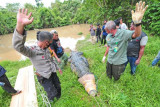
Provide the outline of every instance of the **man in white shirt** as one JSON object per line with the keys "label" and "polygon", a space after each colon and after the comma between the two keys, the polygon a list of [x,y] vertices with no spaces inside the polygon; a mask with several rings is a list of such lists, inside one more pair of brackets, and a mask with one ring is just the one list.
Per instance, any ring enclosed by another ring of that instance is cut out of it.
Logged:
{"label": "man in white shirt", "polygon": [[124,22],[123,24],[122,17],[120,17],[119,20],[120,21],[119,28],[122,29],[128,30],[128,28]]}

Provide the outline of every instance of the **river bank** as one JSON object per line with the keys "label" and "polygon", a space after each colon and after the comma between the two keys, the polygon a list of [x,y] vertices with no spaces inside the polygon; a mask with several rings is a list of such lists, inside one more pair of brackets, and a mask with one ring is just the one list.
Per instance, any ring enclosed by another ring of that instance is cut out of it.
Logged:
{"label": "river bank", "polygon": [[[85,40],[79,41],[78,42],[76,46],[77,46],[77,50],[83,52],[89,63],[90,67],[90,71],[95,74],[98,91],[98,95],[94,98],[88,95],[81,84],[77,81],[78,79],[76,75],[71,71],[69,62],[65,67],[63,71],[63,75],[60,75],[58,71],[57,73],[61,82],[62,91],[62,95],[60,99],[50,104],[55,107],[76,106],[80,107],[83,106],[87,107],[91,107],[96,106],[94,107],[121,106],[147,106],[158,107],[160,104],[160,98],[159,94],[160,86],[160,77],[159,68],[158,66],[152,67],[149,66],[152,61],[156,55],[159,49],[158,50],[159,45],[156,44],[160,42],[160,38],[156,37],[153,37],[149,36],[149,40],[146,47],[144,55],[139,65],[138,66],[137,71],[135,76],[130,75],[130,68],[128,65],[125,71],[121,77],[119,81],[114,81],[107,78],[105,72],[106,68],[106,64],[103,64],[101,61],[104,54],[106,48],[103,46],[99,47],[99,43],[94,45],[93,46],[89,40],[89,35],[88,35]],[[7,75],[13,86],[14,86],[14,82],[19,68],[26,66],[30,64],[30,60],[25,60],[27,61],[13,62],[10,61],[0,62],[0,65],[4,66],[7,70]],[[5,105],[1,107],[5,107],[9,106],[10,98],[11,98],[9,94],[5,92],[0,87],[0,99],[4,99],[0,101],[0,105]],[[43,91],[39,91],[38,86],[39,85],[36,85],[37,89],[37,96],[39,107],[41,107],[45,106],[43,102],[44,102],[42,97],[40,96],[45,92]],[[35,78],[35,79],[37,83],[37,78]]]}
{"label": "river bank", "polygon": [[[77,42],[79,40],[83,40],[85,37],[89,32],[89,25],[87,24],[77,24],[73,25],[66,26],[55,28],[41,29],[37,29],[29,31],[27,31],[27,40],[26,38],[27,43],[25,44],[30,45],[35,44],[36,40],[36,35],[37,31],[49,31],[49,32],[54,29],[54,30],[58,31],[60,40],[61,40],[61,43],[64,48],[68,48],[72,50],[74,50]],[[0,36],[0,62],[3,61],[7,60],[14,61],[25,59],[26,58],[13,49],[12,44],[12,39],[13,33],[9,34],[3,35]],[[78,35],[79,31],[80,32],[84,33],[82,35]]]}

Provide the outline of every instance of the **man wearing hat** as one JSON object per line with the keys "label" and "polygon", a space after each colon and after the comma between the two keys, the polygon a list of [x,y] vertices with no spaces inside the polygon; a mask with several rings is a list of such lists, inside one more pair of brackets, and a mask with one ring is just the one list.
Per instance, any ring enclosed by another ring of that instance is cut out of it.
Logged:
{"label": "man wearing hat", "polygon": [[36,70],[37,77],[39,82],[44,88],[44,89],[47,93],[47,95],[50,101],[53,101],[55,97],[56,98],[59,99],[61,95],[61,88],[59,79],[56,73],[56,72],[58,69],[61,74],[62,72],[60,68],[59,68],[52,58],[48,48],[50,44],[52,41],[52,35],[51,33],[46,31],[42,31],[37,34],[37,38],[38,42],[37,41],[37,46],[28,47],[24,45],[26,38],[26,32],[24,29],[25,26],[31,24],[33,21],[33,16],[30,20],[30,18],[32,14],[31,12],[28,16],[28,10],[23,9],[19,9],[19,11],[17,15],[17,23],[16,28],[13,35],[12,43],[15,50],[28,57],[31,61]]}
{"label": "man wearing hat", "polygon": [[53,40],[49,48],[51,51],[52,53],[53,51],[53,55],[56,59],[56,62],[61,69],[63,69],[64,65],[66,65],[68,60],[68,56],[64,53],[64,49],[61,45],[60,40],[58,36],[58,32],[55,30],[53,30],[50,32],[53,36],[52,40],[53,38]]}

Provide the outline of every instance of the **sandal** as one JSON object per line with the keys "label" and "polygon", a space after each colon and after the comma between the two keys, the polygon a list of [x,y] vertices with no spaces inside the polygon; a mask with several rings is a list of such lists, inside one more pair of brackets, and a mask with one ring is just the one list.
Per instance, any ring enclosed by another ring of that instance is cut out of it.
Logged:
{"label": "sandal", "polygon": [[10,94],[13,96],[21,93],[23,91],[17,90],[17,92],[15,93]]}

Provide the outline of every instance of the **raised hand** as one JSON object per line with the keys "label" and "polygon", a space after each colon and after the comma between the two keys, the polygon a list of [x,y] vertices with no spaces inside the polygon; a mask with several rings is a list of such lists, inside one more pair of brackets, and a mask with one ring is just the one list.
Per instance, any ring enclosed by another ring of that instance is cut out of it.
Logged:
{"label": "raised hand", "polygon": [[137,2],[136,5],[135,13],[132,9],[132,19],[135,25],[136,24],[140,24],[142,19],[145,12],[148,7],[148,4],[144,9],[145,3],[144,1],[143,4],[141,0],[138,4]]}
{"label": "raised hand", "polygon": [[28,11],[27,9],[22,9],[22,12],[21,9],[19,9],[19,11],[17,15],[17,24],[23,24],[21,25],[25,26],[32,23],[33,21],[33,16],[30,20],[29,18],[30,18],[32,14],[30,11],[29,15],[27,15]]}
{"label": "raised hand", "polygon": [[32,14],[31,11],[28,16],[27,13],[28,15],[28,10],[26,9],[19,9],[17,16],[17,23],[16,30],[21,34],[23,34],[23,31],[25,26],[32,23],[33,21],[33,16],[30,20],[30,18]]}

